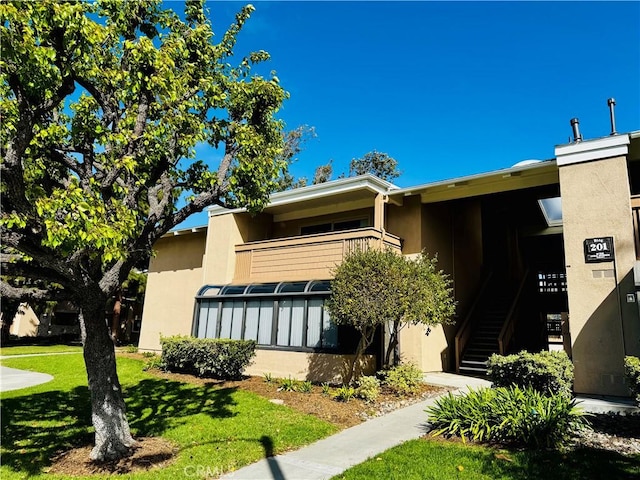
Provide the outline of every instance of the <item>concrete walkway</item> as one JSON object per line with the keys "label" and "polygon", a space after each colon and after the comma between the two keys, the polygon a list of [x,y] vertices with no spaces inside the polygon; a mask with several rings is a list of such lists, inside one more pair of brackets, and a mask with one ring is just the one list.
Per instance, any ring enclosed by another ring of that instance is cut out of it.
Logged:
{"label": "concrete walkway", "polygon": [[[0,392],[5,392],[34,386],[51,381],[54,377],[47,374],[0,366]],[[12,355],[0,356],[0,360],[4,360],[14,358],[72,354],[78,354],[83,352],[57,352],[55,353],[44,353],[34,354]]]}
{"label": "concrete walkway", "polygon": [[[226,475],[221,479],[282,480],[315,480],[328,479],[359,463],[403,442],[423,436],[428,430],[426,408],[434,404],[437,396],[367,421],[296,451],[265,459]],[[484,385],[488,386],[489,382],[480,379],[447,374],[428,374],[425,378],[428,383],[456,388],[460,391],[470,387],[474,388]]]}
{"label": "concrete walkway", "polygon": [[[263,459],[253,464],[221,477],[226,480],[236,479],[249,480],[321,480],[328,479],[341,473],[347,469],[406,441],[424,436],[428,429],[427,416],[424,410],[435,403],[437,396],[418,403],[392,412],[386,415],[372,419],[298,450],[273,457]],[[463,393],[470,388],[489,387],[492,383],[481,378],[469,377],[447,373],[426,373],[425,383],[451,388],[457,393]],[[590,398],[578,396],[578,405],[588,412],[594,413],[613,412],[628,413],[640,411],[630,400],[611,397]]]}
{"label": "concrete walkway", "polygon": [[1,366],[0,367],[0,392],[5,392],[29,387],[34,386],[51,381],[54,377],[47,374],[22,370]]}

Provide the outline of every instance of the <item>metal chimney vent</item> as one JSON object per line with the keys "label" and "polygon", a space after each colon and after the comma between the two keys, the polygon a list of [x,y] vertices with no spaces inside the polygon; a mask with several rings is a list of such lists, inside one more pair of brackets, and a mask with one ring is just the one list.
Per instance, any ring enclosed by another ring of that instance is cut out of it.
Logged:
{"label": "metal chimney vent", "polygon": [[579,119],[577,118],[573,118],[569,121],[572,127],[573,133],[573,140],[574,142],[578,142],[582,141],[582,135],[580,134],[579,127]]}
{"label": "metal chimney vent", "polygon": [[616,103],[614,98],[609,98],[607,102],[610,111],[610,115],[611,131],[610,135],[617,135],[615,121],[615,117],[614,108],[616,104]]}

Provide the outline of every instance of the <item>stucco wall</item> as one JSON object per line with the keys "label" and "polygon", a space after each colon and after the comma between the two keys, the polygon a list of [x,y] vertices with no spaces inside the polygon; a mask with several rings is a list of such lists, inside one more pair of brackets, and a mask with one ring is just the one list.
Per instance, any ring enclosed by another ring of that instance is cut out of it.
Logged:
{"label": "stucco wall", "polygon": [[160,336],[180,335],[190,335],[194,309],[194,297],[203,283],[203,257],[205,249],[206,232],[200,232],[159,239],[154,247],[156,254],[150,261],[139,344],[141,350],[160,350]]}
{"label": "stucco wall", "polygon": [[[635,261],[627,164],[625,157],[618,157],[601,160],[565,165],[560,168],[564,239],[570,316],[569,323],[575,372],[575,391],[579,393],[629,395],[624,383],[623,358],[625,350],[629,354],[637,354],[639,333],[637,303],[627,303],[625,294],[634,292],[632,267]],[[615,262],[597,263],[586,263],[584,256],[584,239],[613,236],[615,244]],[[627,340],[624,347],[623,337]]]}
{"label": "stucco wall", "polygon": [[[253,362],[244,372],[249,375],[262,376],[267,373],[275,377],[287,378],[289,377],[300,380],[308,380],[320,382],[340,383],[348,365],[353,361],[353,355],[337,355],[331,354],[298,352],[258,349]],[[372,374],[375,370],[375,357],[371,355],[366,355],[361,362],[360,368],[364,374]]]}

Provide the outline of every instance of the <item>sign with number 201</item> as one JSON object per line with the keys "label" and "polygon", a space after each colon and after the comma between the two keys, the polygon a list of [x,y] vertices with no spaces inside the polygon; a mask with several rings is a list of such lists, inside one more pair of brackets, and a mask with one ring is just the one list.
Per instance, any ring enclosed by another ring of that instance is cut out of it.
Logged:
{"label": "sign with number 201", "polygon": [[614,261],[614,246],[613,237],[601,237],[599,238],[584,239],[584,246],[585,262],[588,263],[603,262]]}

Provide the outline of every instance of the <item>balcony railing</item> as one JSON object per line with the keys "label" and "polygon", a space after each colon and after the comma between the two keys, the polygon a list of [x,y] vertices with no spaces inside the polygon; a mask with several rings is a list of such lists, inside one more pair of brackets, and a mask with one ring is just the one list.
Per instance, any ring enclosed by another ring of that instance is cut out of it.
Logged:
{"label": "balcony railing", "polygon": [[635,250],[636,256],[636,260],[640,260],[640,195],[636,195],[631,197],[632,217],[633,221],[634,235]]}
{"label": "balcony railing", "polygon": [[341,262],[348,253],[361,249],[388,247],[399,252],[401,251],[401,242],[397,236],[370,227],[360,229],[253,242],[236,245],[236,262],[234,282],[238,283],[249,282],[264,282],[290,280],[328,279],[332,277],[331,270]]}

